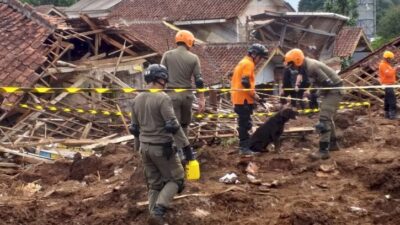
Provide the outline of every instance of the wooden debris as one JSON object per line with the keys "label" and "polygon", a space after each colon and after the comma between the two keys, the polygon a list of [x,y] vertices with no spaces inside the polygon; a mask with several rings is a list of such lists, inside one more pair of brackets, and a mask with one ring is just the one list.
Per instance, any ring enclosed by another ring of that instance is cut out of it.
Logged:
{"label": "wooden debris", "polygon": [[134,139],[134,136],[132,135],[126,135],[128,136],[124,136],[113,139],[108,139],[102,140],[99,142],[94,144],[82,146],[82,149],[87,150],[95,149],[96,148],[103,147],[109,144],[114,144],[129,141]]}
{"label": "wooden debris", "polygon": [[55,163],[51,160],[50,160],[36,156],[32,154],[23,153],[15,150],[8,149],[4,147],[0,146],[0,152],[10,153],[11,154],[31,159],[37,162],[42,162],[51,163]]}

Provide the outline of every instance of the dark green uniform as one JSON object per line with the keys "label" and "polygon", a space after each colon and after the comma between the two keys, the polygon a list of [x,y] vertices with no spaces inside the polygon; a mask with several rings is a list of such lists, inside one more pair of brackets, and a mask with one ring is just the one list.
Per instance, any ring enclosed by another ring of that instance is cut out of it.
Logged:
{"label": "dark green uniform", "polygon": [[134,100],[132,114],[132,123],[140,126],[140,151],[144,167],[145,175],[149,190],[149,208],[151,212],[156,204],[165,207],[169,207],[171,200],[179,191],[183,189],[184,175],[184,170],[178,156],[174,153],[169,159],[165,156],[166,148],[172,148],[173,139],[177,147],[181,148],[189,145],[189,142],[180,126],[178,130],[174,135],[165,130],[166,121],[176,120],[171,100],[169,96],[163,92],[158,93],[140,93]]}
{"label": "dark green uniform", "polygon": [[[198,56],[192,53],[183,46],[178,46],[177,48],[166,52],[162,58],[161,63],[167,67],[169,76],[169,80],[166,88],[192,88],[192,76],[195,79],[201,77],[201,73],[200,62]],[[189,91],[188,91],[178,93],[174,92],[169,92],[173,105],[174,110],[179,122],[182,126],[186,135],[187,135],[188,129],[187,129],[190,124],[192,117],[192,106],[194,98],[193,93]]]}
{"label": "dark green uniform", "polygon": [[[334,121],[334,117],[338,108],[343,95],[343,90],[321,90],[320,95],[321,102],[320,109],[320,122],[324,129],[321,131],[320,142],[328,143],[336,140],[336,137]],[[326,81],[328,80],[332,81],[333,85],[336,87],[342,86],[342,80],[334,70],[328,66],[321,62],[307,57],[305,59],[304,67],[313,86],[320,87],[326,87]]]}

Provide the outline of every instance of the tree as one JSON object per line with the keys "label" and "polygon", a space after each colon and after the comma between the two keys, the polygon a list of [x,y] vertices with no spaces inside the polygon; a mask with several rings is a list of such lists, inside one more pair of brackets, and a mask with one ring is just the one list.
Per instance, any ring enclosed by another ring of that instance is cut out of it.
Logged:
{"label": "tree", "polygon": [[43,5],[47,5],[64,6],[69,6],[73,4],[79,0],[20,0],[23,2],[30,4],[34,6]]}
{"label": "tree", "polygon": [[379,29],[378,30],[378,35],[384,39],[390,39],[395,37],[400,36],[400,22],[399,24],[400,18],[400,6],[399,6],[391,8],[387,11],[386,12],[380,20],[378,24]]}
{"label": "tree", "polygon": [[355,26],[357,21],[358,16],[357,5],[357,1],[355,0],[326,0],[324,6],[325,11],[339,14],[344,15],[350,17],[350,20],[348,21],[348,25]]}
{"label": "tree", "polygon": [[300,0],[298,6],[298,10],[301,12],[308,12],[323,11],[324,9],[324,4],[325,0]]}

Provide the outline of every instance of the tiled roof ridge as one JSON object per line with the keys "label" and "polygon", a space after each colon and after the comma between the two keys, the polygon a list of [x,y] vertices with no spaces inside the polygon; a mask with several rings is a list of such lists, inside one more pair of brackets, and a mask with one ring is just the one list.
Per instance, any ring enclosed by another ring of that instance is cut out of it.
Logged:
{"label": "tiled roof ridge", "polygon": [[25,3],[21,3],[20,1],[16,0],[0,0],[0,3],[4,3],[25,16],[30,19],[37,23],[41,26],[46,28],[49,30],[54,31],[56,27],[56,26],[49,21],[39,13],[37,13],[35,9],[30,5]]}
{"label": "tiled roof ridge", "polygon": [[215,47],[213,46],[217,47],[221,46],[222,47],[238,47],[249,46],[254,43],[257,43],[269,46],[274,46],[278,47],[279,43],[277,42],[265,42],[255,41],[252,41],[248,42],[206,42],[205,44],[206,46]]}

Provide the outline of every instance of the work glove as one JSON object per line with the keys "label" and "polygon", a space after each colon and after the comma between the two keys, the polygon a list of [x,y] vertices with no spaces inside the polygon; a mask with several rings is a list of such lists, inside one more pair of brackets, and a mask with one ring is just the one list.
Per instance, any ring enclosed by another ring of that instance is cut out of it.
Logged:
{"label": "work glove", "polygon": [[322,81],[324,82],[322,83],[324,87],[334,87],[334,84],[332,80],[328,79],[324,80],[326,81]]}
{"label": "work glove", "polygon": [[168,143],[164,145],[163,148],[163,156],[168,160],[176,153],[171,143]]}
{"label": "work glove", "polygon": [[185,146],[182,150],[185,157],[185,161],[187,161],[187,162],[195,159],[195,158],[192,147],[189,145],[187,146]]}

